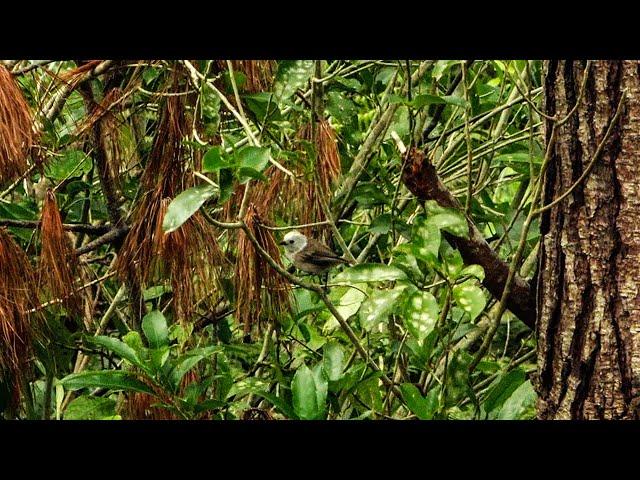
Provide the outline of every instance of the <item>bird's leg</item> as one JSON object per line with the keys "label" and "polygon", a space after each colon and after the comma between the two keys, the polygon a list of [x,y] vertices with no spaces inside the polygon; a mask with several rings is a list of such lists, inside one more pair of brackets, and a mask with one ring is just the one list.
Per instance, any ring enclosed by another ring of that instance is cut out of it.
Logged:
{"label": "bird's leg", "polygon": [[329,272],[327,271],[322,275],[324,284],[323,288],[325,292],[325,293],[329,294],[328,283]]}

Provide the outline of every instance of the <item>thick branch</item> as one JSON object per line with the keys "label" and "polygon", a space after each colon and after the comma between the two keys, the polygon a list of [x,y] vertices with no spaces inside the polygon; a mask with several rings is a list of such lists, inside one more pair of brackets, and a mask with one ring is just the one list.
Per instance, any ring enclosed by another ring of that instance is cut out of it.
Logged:
{"label": "thick branch", "polygon": [[114,227],[103,235],[88,243],[82,247],[77,249],[76,252],[77,255],[81,255],[89,252],[95,250],[101,246],[108,243],[112,243],[117,241],[121,239],[126,235],[130,228],[130,226],[126,225],[121,225],[123,226]]}
{"label": "thick branch", "polygon": [[[505,262],[493,251],[471,219],[467,215],[467,220],[469,227],[469,240],[444,233],[446,239],[453,245],[458,248],[465,262],[480,265],[484,268],[485,276],[483,284],[493,296],[500,298],[509,274],[509,265]],[[437,175],[435,167],[426,160],[423,152],[416,149],[412,149],[407,160],[407,166],[403,175],[402,180],[409,190],[421,200],[434,200],[444,207],[454,208],[463,211],[461,204],[447,189]],[[528,282],[516,274],[506,305],[509,310],[528,326],[533,329],[536,323],[535,301]]]}

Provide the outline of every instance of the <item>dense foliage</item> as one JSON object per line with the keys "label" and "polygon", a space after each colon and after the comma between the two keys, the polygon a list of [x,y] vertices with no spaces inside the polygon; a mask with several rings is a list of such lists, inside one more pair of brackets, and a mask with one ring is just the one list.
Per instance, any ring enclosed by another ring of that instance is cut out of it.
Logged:
{"label": "dense foliage", "polygon": [[[535,370],[534,333],[508,310],[501,315],[499,301],[481,284],[487,274],[480,265],[464,261],[452,238],[471,236],[469,218],[502,260],[509,263],[523,240],[516,267],[524,279],[534,275],[538,232],[536,223],[521,237],[533,177],[538,176],[544,145],[537,106],[540,96],[540,63],[533,61],[178,61],[4,62],[0,93],[18,100],[0,105],[0,159],[0,311],[0,409],[6,418],[121,419],[513,419],[534,418],[536,398],[530,376]],[[352,263],[332,269],[327,279],[292,270],[278,243],[291,226],[325,243]],[[406,159],[414,147],[423,151],[444,185],[459,200],[458,208],[416,198],[405,186]]]}

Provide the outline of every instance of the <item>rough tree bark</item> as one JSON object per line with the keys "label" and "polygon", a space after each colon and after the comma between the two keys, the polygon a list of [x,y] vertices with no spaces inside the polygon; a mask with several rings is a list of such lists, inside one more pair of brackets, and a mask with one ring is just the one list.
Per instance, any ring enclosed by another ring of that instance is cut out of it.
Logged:
{"label": "rough tree bark", "polygon": [[[585,94],[572,118],[559,129],[545,180],[544,204],[548,204],[568,189],[580,177],[605,134],[622,94],[626,91],[622,114],[605,143],[601,156],[588,176],[568,197],[542,215],[541,222],[542,243],[537,290],[538,318],[537,328],[538,350],[538,416],[542,419],[625,419],[638,417],[637,403],[640,393],[640,61],[598,61],[593,62],[588,74]],[[569,112],[578,99],[586,61],[547,61],[544,68],[546,114],[562,116]],[[546,121],[546,137],[549,142],[552,122]]]}

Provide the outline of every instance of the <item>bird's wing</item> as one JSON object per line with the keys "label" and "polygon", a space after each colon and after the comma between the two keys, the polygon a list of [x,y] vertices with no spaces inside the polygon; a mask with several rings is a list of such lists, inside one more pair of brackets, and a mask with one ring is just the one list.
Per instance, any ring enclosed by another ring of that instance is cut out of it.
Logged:
{"label": "bird's wing", "polygon": [[314,239],[307,239],[307,247],[297,254],[300,259],[310,263],[323,264],[348,263],[347,261],[339,256],[324,244]]}

